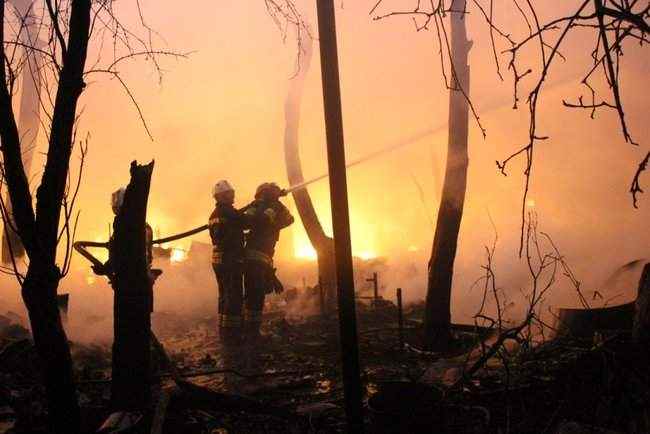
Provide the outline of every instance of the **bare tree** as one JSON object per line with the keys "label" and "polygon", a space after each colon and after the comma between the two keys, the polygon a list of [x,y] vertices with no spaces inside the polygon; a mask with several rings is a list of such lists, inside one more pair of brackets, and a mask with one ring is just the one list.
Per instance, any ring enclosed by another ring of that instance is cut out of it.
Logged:
{"label": "bare tree", "polygon": [[[12,219],[30,260],[26,276],[21,278],[22,296],[28,311],[35,344],[44,366],[44,375],[52,426],[55,432],[76,432],[79,428],[79,411],[75,393],[69,345],[61,321],[56,300],[58,283],[63,273],[56,263],[61,207],[65,191],[72,145],[77,101],[84,87],[83,74],[89,39],[91,7],[90,1],[72,1],[69,17],[67,43],[60,27],[60,19],[53,9],[51,2],[47,1],[61,53],[61,63],[58,88],[52,117],[48,155],[41,183],[37,192],[36,210],[32,205],[32,198],[22,159],[20,138],[12,107],[13,72],[11,68],[11,59],[7,56],[4,30],[7,25],[4,15],[6,1],[2,0],[0,4],[1,39],[0,58],[3,66],[0,70],[0,137],[2,141],[3,175],[12,205]],[[5,225],[10,221],[5,218]]]}
{"label": "bare tree", "polygon": [[[474,317],[475,325],[493,328],[499,333],[491,345],[481,342],[480,355],[470,365],[465,367],[462,377],[456,382],[456,386],[468,382],[492,357],[499,357],[503,362],[507,374],[509,354],[505,348],[506,341],[514,341],[524,351],[529,351],[537,344],[545,340],[545,333],[556,332],[544,317],[544,303],[548,295],[557,285],[561,278],[565,279],[574,291],[582,306],[586,308],[590,307],[581,290],[581,282],[577,280],[571,268],[550,235],[538,229],[537,216],[533,213],[529,213],[526,220],[524,261],[529,277],[526,288],[518,288],[528,304],[522,313],[523,319],[514,321],[514,326],[506,318],[506,311],[508,307],[506,291],[498,285],[494,261],[497,242],[496,235],[492,247],[486,247],[486,264],[482,266],[485,273],[475,284],[484,283],[482,301]],[[488,306],[495,310],[494,314],[487,311]]]}
{"label": "bare tree", "polygon": [[[298,38],[300,57],[297,71],[294,77],[292,78],[285,103],[285,133],[284,138],[285,158],[288,180],[290,185],[297,185],[304,182],[300,158],[298,140],[301,100],[304,81],[309,70],[312,56],[312,38],[307,33],[306,37]],[[296,190],[292,193],[298,212],[310,242],[317,253],[319,284],[326,295],[326,306],[333,306],[335,299],[336,283],[333,240],[325,234],[311,199],[307,188]]]}
{"label": "bare tree", "polygon": [[[552,65],[559,59],[568,60],[560,51],[568,34],[577,28],[593,30],[594,48],[590,54],[593,62],[581,81],[588,91],[589,103],[580,95],[575,103],[564,99],[564,107],[588,109],[592,118],[598,109],[609,108],[617,111],[624,140],[636,145],[627,125],[620,89],[623,43],[635,42],[644,47],[649,29],[650,5],[635,1],[585,0],[565,15],[553,16],[545,23],[540,21],[537,7],[532,0],[512,0],[511,8],[515,8],[529,32],[518,38],[504,26],[498,24],[493,0],[472,0],[459,8],[454,0],[416,1],[411,9],[382,12],[383,0],[379,0],[370,12],[375,20],[400,16],[411,17],[417,31],[428,30],[433,22],[445,85],[453,88],[467,52],[454,50],[454,15],[476,12],[482,18],[488,27],[497,76],[503,81],[499,51],[500,43],[507,45],[500,53],[507,56],[508,68],[513,77],[513,108],[518,108],[521,81],[528,76],[534,76],[535,80],[527,99],[529,111],[529,136],[526,144],[501,161],[497,161],[497,167],[505,176],[508,163],[521,155],[525,158],[524,185],[521,207],[520,255],[523,254],[525,237],[525,210],[533,166],[533,157],[536,143],[547,138],[537,131],[537,108]],[[454,223],[448,228],[439,226],[444,222],[455,223],[442,213],[446,206],[443,196],[429,270],[429,287],[426,312],[430,319],[425,324],[428,346],[432,345],[431,336],[432,330],[441,330],[441,344],[448,334],[442,324],[448,324],[449,305],[448,290],[432,292],[433,288],[447,288],[446,282],[451,282],[456,235]],[[540,70],[535,73],[532,68],[521,66],[519,53],[532,44],[538,44]],[[650,153],[646,153],[634,174],[630,189],[634,207],[637,207],[639,193],[643,192],[639,177],[647,168]],[[599,99],[593,80],[600,71],[611,92],[611,101]],[[464,87],[461,83],[460,89],[482,133],[486,133]],[[452,14],[451,46],[443,17]],[[445,251],[447,256],[437,255],[436,250]],[[456,113],[455,117],[461,118],[463,113]],[[550,36],[559,31],[559,35]],[[451,74],[452,84],[448,79]],[[448,242],[454,240],[453,246]]]}
{"label": "bare tree", "polygon": [[[444,3],[439,3],[438,8],[432,15],[428,15],[423,27],[415,26],[418,30],[426,28],[432,18],[435,23],[442,65],[444,55],[449,61],[450,81],[445,73],[445,84],[449,91],[448,141],[446,169],[431,254],[428,265],[428,278],[423,336],[424,347],[429,350],[441,350],[448,347],[452,339],[451,328],[451,295],[454,264],[466,190],[468,159],[467,151],[470,107],[469,90],[470,76],[468,62],[468,56],[472,43],[467,39],[466,20],[466,0],[453,0],[446,11]],[[445,16],[449,15],[450,35],[447,34]],[[400,14],[400,12],[394,12],[375,18],[379,19]],[[406,14],[419,14],[417,10]]]}
{"label": "bare tree", "polygon": [[469,75],[468,56],[471,45],[467,38],[464,13],[466,0],[457,0],[451,4],[450,20],[451,38],[451,84],[449,104],[449,124],[446,170],[431,255],[428,266],[428,284],[424,324],[424,346],[429,350],[448,348],[451,337],[451,297],[453,270],[460,227],[463,211],[466,188],[468,161],[468,123],[469,109],[468,100],[470,73]]}
{"label": "bare tree", "polygon": [[[40,126],[40,101],[39,97],[41,85],[40,76],[37,72],[42,62],[42,55],[37,51],[24,48],[24,64],[20,76],[20,108],[18,120],[18,128],[21,139],[23,165],[28,179],[31,172],[31,166]],[[34,14],[31,0],[14,0],[9,4],[13,3],[16,13],[21,19],[20,26],[22,27],[20,41],[27,47],[33,46],[38,49],[43,49],[47,43],[36,36],[38,31],[37,24],[37,19]],[[2,263],[11,264],[12,256],[19,258],[24,256],[24,248],[17,233],[12,229],[13,225],[9,225],[2,237]],[[5,195],[5,202],[7,207],[8,215],[11,216],[11,202]]]}
{"label": "bare tree", "polygon": [[[114,10],[112,1],[70,0],[57,1],[45,0],[42,5],[32,4],[35,30],[31,44],[23,38],[24,20],[21,14],[12,14],[5,0],[0,0],[0,107],[0,139],[2,143],[2,179],[12,205],[10,213],[3,202],[2,215],[6,232],[11,229],[19,235],[29,261],[25,273],[12,255],[13,271],[21,286],[23,300],[28,311],[34,343],[42,362],[52,432],[73,433],[79,431],[79,409],[76,397],[70,350],[57,305],[57,289],[60,280],[69,270],[76,220],[72,215],[81,175],[75,183],[70,180],[69,167],[76,134],[77,102],[86,85],[85,78],[90,73],[106,73],[117,79],[135,104],[135,99],[116,69],[123,60],[146,55],[160,73],[156,58],[157,54],[168,54],[152,48],[151,30],[142,22],[149,36],[141,38],[122,26]],[[45,118],[42,125],[48,139],[45,164],[34,202],[22,154],[26,147],[19,132],[12,104],[17,76],[30,65],[29,58],[35,51],[42,56],[43,62],[35,71],[30,71],[34,80],[39,80],[42,85],[39,101]],[[100,42],[98,49],[101,55],[101,42],[106,38],[113,42],[113,58],[104,66],[98,58],[90,69],[86,67],[89,42],[94,39]],[[61,264],[56,259],[60,242],[65,253]],[[42,47],[33,42],[39,40],[47,41]],[[82,146],[82,164],[86,149]]]}
{"label": "bare tree", "polygon": [[[593,63],[585,72],[581,82],[587,92],[587,102],[582,94],[572,101],[568,98],[562,101],[565,107],[588,110],[592,120],[599,109],[614,109],[618,116],[624,141],[638,146],[632,136],[625,117],[624,104],[620,89],[623,78],[623,49],[625,45],[635,43],[645,47],[649,31],[650,5],[636,0],[618,2],[610,0],[585,0],[565,15],[551,18],[546,22],[541,22],[534,6],[527,0],[527,9],[518,8],[529,30],[529,34],[518,40],[514,39],[496,24],[491,15],[485,15],[491,34],[499,34],[511,47],[503,52],[509,56],[508,69],[513,73],[514,93],[514,108],[519,103],[518,87],[523,77],[534,72],[532,68],[526,68],[525,72],[519,73],[524,69],[520,64],[518,55],[531,44],[538,45],[540,65],[532,88],[527,97],[529,113],[529,133],[528,142],[496,165],[505,176],[508,163],[519,156],[525,156],[525,181],[521,212],[521,231],[520,254],[523,249],[524,239],[525,206],[533,167],[533,157],[536,143],[549,138],[539,133],[537,125],[537,107],[552,66],[560,59],[568,60],[561,52],[568,35],[579,29],[591,30],[594,48],[589,54]],[[630,191],[634,208],[638,207],[638,194],[643,192],[640,182],[640,176],[647,167],[650,151],[642,159],[632,178]],[[609,89],[609,98],[602,98],[597,91],[596,83],[599,73]]]}
{"label": "bare tree", "polygon": [[[579,30],[588,30],[593,40],[593,48],[588,54],[593,63],[585,70],[581,83],[585,88],[588,97],[581,95],[572,101],[568,98],[562,103],[569,108],[587,109],[593,119],[598,109],[615,109],[619,119],[622,135],[625,141],[636,145],[625,118],[624,104],[620,89],[623,76],[623,49],[633,43],[646,48],[648,41],[647,36],[650,31],[650,4],[636,0],[583,0],[566,13],[550,14],[546,22],[541,21],[539,9],[547,3],[530,0],[513,0],[509,6],[500,8],[516,11],[520,18],[520,23],[515,23],[505,17],[500,25],[493,0],[471,0],[464,13],[477,13],[487,25],[498,79],[503,80],[501,55],[506,56],[507,68],[513,79],[513,109],[519,108],[521,81],[528,76],[533,77],[533,83],[526,99],[529,111],[529,133],[528,142],[503,160],[497,162],[498,169],[505,174],[508,163],[515,158],[523,156],[526,162],[524,171],[525,181],[521,212],[521,233],[520,254],[523,249],[525,222],[525,206],[533,164],[534,149],[537,142],[548,139],[537,130],[537,108],[552,68],[558,60],[566,61],[579,57],[580,52],[567,58],[561,51],[569,35]],[[450,9],[449,5],[452,0],[413,1],[413,8],[386,12],[382,11],[384,0],[378,0],[370,12],[374,20],[402,16],[411,18],[417,31],[429,30],[431,23],[435,26],[443,75],[447,84],[447,65],[451,53],[446,45],[447,33],[442,21]],[[646,152],[633,176],[630,189],[634,207],[638,206],[638,194],[643,192],[640,182],[640,176],[647,168],[650,152]],[[539,54],[528,62],[538,62],[536,68],[521,63],[519,54],[529,47],[535,48]],[[603,79],[610,93],[609,99],[600,97],[595,83],[599,77]],[[515,24],[522,23],[528,31],[522,35],[514,35]],[[486,133],[470,100],[470,107],[481,132]],[[565,9],[551,8],[552,11]]]}

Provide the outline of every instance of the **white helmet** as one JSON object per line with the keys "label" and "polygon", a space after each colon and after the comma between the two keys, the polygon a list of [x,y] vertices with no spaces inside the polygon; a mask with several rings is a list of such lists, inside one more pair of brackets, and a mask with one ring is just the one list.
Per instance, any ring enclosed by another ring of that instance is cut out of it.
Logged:
{"label": "white helmet", "polygon": [[116,215],[118,214],[121,207],[124,201],[124,198],[126,189],[125,188],[121,188],[112,193],[111,198],[111,206],[114,213]]}
{"label": "white helmet", "polygon": [[225,180],[219,180],[214,186],[212,190],[212,195],[216,200],[217,195],[229,191],[234,191],[233,187]]}

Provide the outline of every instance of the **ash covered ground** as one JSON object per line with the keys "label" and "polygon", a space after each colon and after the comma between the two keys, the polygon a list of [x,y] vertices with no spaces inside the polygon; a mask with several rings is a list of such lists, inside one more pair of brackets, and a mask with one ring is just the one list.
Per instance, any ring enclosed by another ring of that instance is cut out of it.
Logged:
{"label": "ash covered ground", "polygon": [[[455,327],[453,348],[444,353],[422,352],[420,339],[424,302],[405,303],[401,329],[394,291],[381,284],[375,300],[372,285],[364,280],[374,272],[387,272],[386,264],[381,259],[357,262],[359,286],[357,305],[359,347],[366,422],[368,432],[429,432],[432,425],[450,433],[629,432],[631,422],[650,400],[647,373],[638,367],[642,360],[629,345],[631,316],[624,317],[620,330],[601,330],[585,336],[557,335],[556,324],[550,324],[544,336],[537,331],[498,342],[510,330],[469,325]],[[162,416],[158,433],[346,432],[341,361],[347,351],[339,345],[338,313],[324,311],[319,287],[288,287],[283,294],[267,297],[261,343],[224,348],[219,338],[216,312],[160,309],[152,314],[152,330],[163,348],[152,345],[156,409]],[[0,317],[0,432],[13,433],[45,432],[47,416],[38,357],[32,344],[25,317],[21,313],[5,312]],[[71,309],[68,316],[68,327],[107,328],[103,333],[72,331],[72,352],[85,433],[95,432],[109,414],[111,365],[110,315],[86,315]],[[205,284],[197,271],[203,262],[190,254],[184,261],[165,268],[177,275],[174,281],[192,285]],[[638,265],[617,274],[617,280],[638,276]],[[217,293],[215,284],[201,291]],[[129,432],[143,432],[136,422]]]}

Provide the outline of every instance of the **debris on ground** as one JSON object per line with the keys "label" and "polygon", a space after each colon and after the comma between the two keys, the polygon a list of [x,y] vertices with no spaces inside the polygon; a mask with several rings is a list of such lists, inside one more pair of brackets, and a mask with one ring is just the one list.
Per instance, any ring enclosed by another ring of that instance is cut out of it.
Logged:
{"label": "debris on ground", "polygon": [[[629,332],[598,334],[595,340],[564,335],[529,348],[522,346],[501,351],[470,378],[464,379],[464,369],[481,353],[479,342],[490,342],[492,332],[458,326],[456,345],[449,354],[431,353],[418,349],[417,326],[420,310],[417,306],[405,310],[403,335],[407,343],[400,347],[396,308],[392,303],[358,303],[360,353],[369,432],[427,432],[433,425],[448,433],[520,433],[627,432],[627,426],[650,402],[649,377],[629,350]],[[337,318],[318,315],[302,318],[288,318],[275,311],[265,319],[263,343],[254,347],[244,345],[234,350],[222,347],[217,336],[217,317],[190,318],[169,313],[154,313],[153,329],[170,360],[156,361],[158,382],[157,431],[163,433],[345,432],[343,388],[340,378]],[[38,380],[39,362],[30,340],[8,332],[0,340],[0,432],[14,433],[39,432],[45,424],[44,392]],[[86,432],[95,432],[109,416],[111,354],[109,345],[71,343]],[[167,363],[174,365],[174,372],[170,372]],[[585,431],[589,426],[601,431]]]}

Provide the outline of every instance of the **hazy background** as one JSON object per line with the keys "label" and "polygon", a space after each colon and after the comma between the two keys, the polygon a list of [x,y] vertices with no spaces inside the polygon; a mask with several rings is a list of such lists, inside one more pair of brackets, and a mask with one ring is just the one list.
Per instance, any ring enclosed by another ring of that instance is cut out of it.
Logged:
{"label": "hazy background", "polygon": [[[149,221],[157,234],[167,235],[204,224],[212,209],[211,186],[224,177],[236,187],[238,206],[249,202],[257,184],[270,180],[286,186],[283,149],[284,101],[289,81],[295,71],[296,43],[290,31],[285,40],[261,2],[195,0],[180,8],[178,3],[140,0],[148,24],[165,37],[157,39],[161,48],[191,53],[188,59],[162,59],[163,82],[149,66],[134,60],[119,68],[139,102],[155,140],[150,141],[129,98],[114,79],[93,75],[80,101],[84,112],[78,131],[91,133],[85,175],[78,202],[81,213],[77,239],[106,240],[111,220],[110,193],[128,182],[129,162],[156,160],[149,203]],[[623,142],[615,112],[599,112],[593,121],[587,112],[563,108],[561,100],[588,94],[578,84],[592,48],[593,34],[576,31],[563,52],[569,61],[558,61],[551,72],[539,111],[539,132],[551,138],[537,145],[528,207],[538,213],[540,229],[550,233],[588,292],[597,289],[607,297],[626,291],[618,300],[627,301],[633,296],[636,276],[615,288],[602,288],[602,282],[614,269],[631,260],[649,256],[650,197],[642,194],[639,209],[633,209],[628,191],[632,175],[648,148],[647,75],[650,68],[647,53],[630,46],[626,52],[622,83],[627,119],[640,149]],[[476,308],[481,292],[469,287],[481,274],[485,250],[495,237],[490,215],[498,231],[496,270],[500,285],[514,295],[526,287],[526,270],[517,255],[524,161],[515,159],[504,178],[494,164],[528,141],[528,116],[525,98],[532,80],[522,82],[520,110],[512,110],[512,79],[507,70],[507,56],[500,57],[505,82],[497,77],[487,29],[481,18],[472,13],[468,19],[468,33],[474,44],[470,54],[472,99],[488,132],[485,140],[473,120],[470,129],[470,163],[465,210],[460,235],[452,302],[454,319],[467,321]],[[337,3],[337,19],[347,159],[357,158],[427,127],[435,127],[447,121],[447,99],[433,30],[416,32],[410,18],[393,18],[375,22],[367,15],[375,1]],[[364,257],[387,257],[380,277],[391,295],[399,284],[410,301],[424,297],[426,264],[432,240],[446,152],[446,132],[433,136],[348,171],[348,182],[354,254]],[[305,178],[327,171],[318,42],[302,102],[300,141]],[[216,311],[216,286],[208,263],[190,279],[171,266],[156,286],[156,310]],[[76,255],[72,274],[60,284],[60,292],[72,292],[71,313],[105,315],[112,305],[112,292],[100,278],[91,283],[88,264]],[[308,242],[299,220],[281,236],[277,257],[283,265],[279,272],[288,285],[314,284],[315,264],[308,259]],[[329,193],[326,181],[309,188],[320,216],[329,232]],[[17,282],[3,275],[0,302],[9,309],[22,310]],[[508,7],[495,5],[498,22],[516,33],[527,31]],[[559,284],[555,302],[573,306],[577,301],[567,285]],[[116,9],[136,28],[139,21],[133,5],[121,2]],[[315,26],[315,2],[298,1],[299,11]],[[559,13],[539,1],[542,16]],[[523,63],[537,69],[533,50]],[[189,249],[191,239],[178,243],[178,248]],[[192,239],[208,243],[206,232]],[[293,209],[291,197],[284,201]]]}

